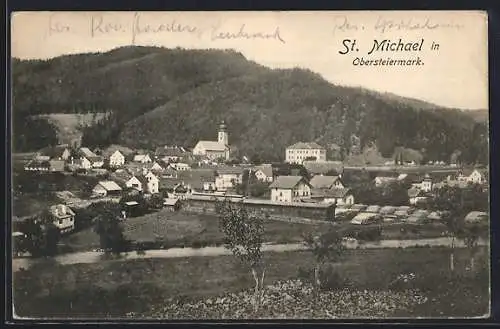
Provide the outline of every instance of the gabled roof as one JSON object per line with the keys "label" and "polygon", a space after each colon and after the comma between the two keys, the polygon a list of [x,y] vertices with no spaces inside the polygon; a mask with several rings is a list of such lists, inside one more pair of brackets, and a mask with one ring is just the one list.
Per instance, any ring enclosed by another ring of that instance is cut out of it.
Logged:
{"label": "gabled roof", "polygon": [[169,156],[176,157],[182,157],[186,152],[187,151],[183,148],[175,146],[163,146],[165,147],[160,147],[156,148],[155,153],[156,156],[161,157]]}
{"label": "gabled roof", "polygon": [[333,187],[335,182],[339,179],[339,176],[332,176],[316,175],[310,180],[310,184],[313,188],[322,189],[329,189]]}
{"label": "gabled roof", "polygon": [[351,189],[345,188],[335,188],[331,189],[315,189],[311,192],[314,196],[319,197],[317,196],[328,198],[342,198],[346,197],[349,193]]}
{"label": "gabled roof", "polygon": [[114,144],[112,145],[111,145],[104,150],[102,152],[103,155],[108,157],[110,156],[117,151],[119,151],[122,155],[126,156],[131,154],[135,151],[125,146],[123,146]]}
{"label": "gabled roof", "polygon": [[62,144],[64,145],[59,145],[46,147],[42,149],[39,151],[37,152],[41,155],[49,156],[51,159],[54,158],[60,157],[67,148],[69,152],[69,146],[66,144]]}
{"label": "gabled roof", "polygon": [[219,151],[221,152],[227,150],[228,146],[222,143],[217,142],[213,141],[199,141],[196,146],[196,147],[200,147],[206,149],[204,150],[213,151]]}
{"label": "gabled roof", "polygon": [[245,169],[241,167],[220,167],[216,169],[216,173],[220,175],[221,175],[228,174],[226,175],[235,174],[243,174],[243,173]]}
{"label": "gabled roof", "polygon": [[287,147],[287,149],[325,149],[322,146],[314,142],[299,142]]}
{"label": "gabled roof", "polygon": [[420,189],[416,188],[410,188],[407,193],[410,198],[413,198],[418,196],[422,193],[423,193]]}
{"label": "gabled roof", "polygon": [[50,162],[47,160],[35,160],[37,159],[28,161],[25,167],[41,167],[50,168]]}
{"label": "gabled roof", "polygon": [[181,180],[177,178],[161,178],[159,181],[159,188],[162,189],[172,189],[176,187],[177,185],[182,184],[182,180]]}
{"label": "gabled roof", "polygon": [[272,165],[268,164],[269,165],[264,165],[256,166],[255,169],[256,171],[260,171],[267,177],[273,177],[273,170]]}
{"label": "gabled roof", "polygon": [[122,190],[121,188],[116,182],[112,181],[99,181],[97,185],[99,185],[101,186],[108,191],[118,191]]}
{"label": "gabled roof", "polygon": [[179,199],[173,198],[165,198],[163,204],[167,206],[175,206],[179,201],[180,203]]}
{"label": "gabled roof", "polygon": [[79,153],[84,156],[88,158],[98,156],[88,148],[86,147],[82,147],[79,149]]}
{"label": "gabled roof", "polygon": [[309,185],[302,176],[278,176],[269,187],[270,188],[291,189],[298,185],[301,181]]}
{"label": "gabled roof", "polygon": [[64,217],[70,216],[74,216],[75,214],[73,210],[67,206],[63,204],[56,204],[58,205],[53,205],[49,207],[49,211],[53,216],[61,218]]}
{"label": "gabled roof", "polygon": [[137,154],[135,155],[134,156],[133,161],[141,161],[147,158],[150,158],[148,154]]}
{"label": "gabled roof", "polygon": [[305,161],[304,160],[303,165],[308,172],[312,174],[325,174],[331,171],[335,171],[338,174],[342,174],[343,170],[344,167],[342,162],[340,161]]}

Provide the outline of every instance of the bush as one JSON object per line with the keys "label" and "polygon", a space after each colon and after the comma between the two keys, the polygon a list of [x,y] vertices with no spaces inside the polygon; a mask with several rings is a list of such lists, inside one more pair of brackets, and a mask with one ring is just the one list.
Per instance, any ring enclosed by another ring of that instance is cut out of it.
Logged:
{"label": "bush", "polygon": [[[333,291],[338,290],[352,286],[352,282],[348,279],[342,276],[331,264],[321,269],[320,274],[321,287],[319,288],[323,291]],[[314,270],[307,268],[299,267],[297,275],[299,279],[305,282],[312,284],[314,283]]]}

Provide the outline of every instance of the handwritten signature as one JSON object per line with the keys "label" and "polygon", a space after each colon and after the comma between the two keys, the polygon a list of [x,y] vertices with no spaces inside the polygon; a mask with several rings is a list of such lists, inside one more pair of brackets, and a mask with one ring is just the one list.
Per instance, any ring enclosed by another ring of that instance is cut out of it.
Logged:
{"label": "handwritten signature", "polygon": [[344,32],[353,31],[364,30],[364,26],[359,26],[356,24],[350,23],[347,16],[336,16],[334,20],[333,34],[335,34],[337,30],[338,31]]}
{"label": "handwritten signature", "polygon": [[[121,20],[97,14],[90,17],[89,28],[90,37],[95,38],[105,35],[122,34],[130,34],[131,44],[136,44],[137,38],[141,35],[150,34],[173,33],[183,33],[193,35],[201,39],[207,33],[211,41],[238,39],[251,40],[259,39],[266,40],[272,40],[285,43],[282,33],[279,26],[267,31],[251,29],[244,23],[237,28],[223,28],[221,24],[208,28],[204,28],[197,25],[187,24],[175,19],[158,23],[154,23],[147,20],[140,12],[135,12],[132,19],[125,20]],[[69,23],[64,21],[61,17],[57,18],[52,15],[49,19],[49,35],[80,32]]]}
{"label": "handwritten signature", "polygon": [[460,29],[464,27],[464,25],[453,22],[436,22],[428,17],[424,19],[418,20],[413,18],[396,20],[394,19],[387,19],[379,16],[375,24],[374,29],[382,33],[388,32],[392,30],[434,30],[439,28]]}

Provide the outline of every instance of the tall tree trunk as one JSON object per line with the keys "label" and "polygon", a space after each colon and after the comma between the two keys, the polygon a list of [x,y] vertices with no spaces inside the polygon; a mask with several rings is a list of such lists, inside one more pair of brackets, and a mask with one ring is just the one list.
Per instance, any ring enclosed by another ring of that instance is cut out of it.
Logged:
{"label": "tall tree trunk", "polygon": [[260,277],[259,279],[259,274],[256,268],[252,268],[252,275],[255,281],[253,307],[254,305],[254,312],[258,312],[259,309],[262,301],[263,295],[263,283],[265,275],[265,268],[262,272]]}
{"label": "tall tree trunk", "polygon": [[315,287],[314,291],[314,295],[315,299],[319,296],[319,292],[321,287],[320,270],[320,263],[317,263],[314,268],[314,287]]}

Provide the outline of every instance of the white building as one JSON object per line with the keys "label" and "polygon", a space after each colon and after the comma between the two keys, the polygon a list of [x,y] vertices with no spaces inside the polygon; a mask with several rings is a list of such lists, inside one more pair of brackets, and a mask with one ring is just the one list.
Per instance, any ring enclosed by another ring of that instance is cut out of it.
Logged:
{"label": "white building", "polygon": [[217,191],[226,191],[227,189],[234,188],[237,184],[242,184],[243,180],[243,169],[238,167],[230,167],[228,168],[224,168],[216,170],[217,174],[215,181],[215,186]]}
{"label": "white building", "polygon": [[268,164],[264,164],[266,165],[262,165],[255,168],[255,176],[259,181],[266,182],[273,182],[273,176],[274,178],[272,165]]}
{"label": "white building", "polygon": [[128,180],[125,184],[128,188],[132,188],[138,191],[146,193],[155,194],[159,192],[159,179],[152,173],[150,172],[145,175],[138,175],[134,176]]}
{"label": "white building", "polygon": [[110,168],[111,167],[119,167],[125,164],[125,156],[118,150],[117,150],[110,156],[109,161]]}
{"label": "white building", "polygon": [[286,148],[285,161],[291,163],[301,164],[305,161],[326,161],[326,149],[318,144],[314,142],[299,142]]}
{"label": "white building", "polygon": [[92,193],[94,196],[98,196],[103,197],[111,195],[116,195],[120,194],[122,190],[121,188],[116,182],[112,181],[101,181],[93,188]]}
{"label": "white building", "polygon": [[49,207],[49,211],[54,219],[53,224],[63,233],[71,231],[75,228],[75,221],[74,223],[75,214],[72,209],[63,204],[60,204]]}
{"label": "white building", "polygon": [[311,192],[311,187],[309,183],[301,176],[278,176],[269,187],[271,191],[271,200],[279,202],[299,202],[303,199],[310,198]]}
{"label": "white building", "polygon": [[203,156],[213,160],[220,159],[228,160],[230,155],[230,148],[228,142],[228,133],[224,121],[222,121],[219,127],[218,137],[218,141],[199,141],[196,145],[193,150],[193,154]]}
{"label": "white building", "polygon": [[191,168],[189,164],[185,163],[176,162],[174,163],[170,163],[169,166],[175,170],[178,171],[183,171],[190,170]]}
{"label": "white building", "polygon": [[134,162],[145,163],[151,163],[152,161],[152,160],[149,155],[150,154],[138,154],[134,156],[133,160]]}

